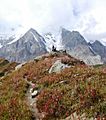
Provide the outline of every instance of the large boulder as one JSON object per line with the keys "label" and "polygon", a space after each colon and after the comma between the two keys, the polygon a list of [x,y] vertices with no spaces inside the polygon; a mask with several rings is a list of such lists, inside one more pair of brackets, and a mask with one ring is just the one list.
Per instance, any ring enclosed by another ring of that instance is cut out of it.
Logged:
{"label": "large boulder", "polygon": [[59,73],[64,69],[69,67],[71,67],[66,64],[64,64],[60,61],[62,60],[57,60],[52,66],[49,71],[49,73]]}

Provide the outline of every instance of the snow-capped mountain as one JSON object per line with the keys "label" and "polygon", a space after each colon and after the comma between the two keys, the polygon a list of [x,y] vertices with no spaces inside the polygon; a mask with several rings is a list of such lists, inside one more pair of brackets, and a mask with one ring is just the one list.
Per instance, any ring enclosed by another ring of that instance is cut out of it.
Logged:
{"label": "snow-capped mountain", "polygon": [[19,27],[15,29],[14,27],[10,32],[9,30],[7,34],[7,32],[3,33],[0,33],[0,45],[1,43],[0,48],[7,45],[7,44],[11,44],[21,38],[28,30],[28,29],[23,27]]}
{"label": "snow-capped mountain", "polygon": [[37,56],[41,55],[45,53],[47,53],[46,47],[44,43],[45,40],[44,39],[37,31],[31,28],[30,30],[25,33],[22,37],[15,41],[13,40],[12,42],[1,48],[0,49],[1,53],[0,51],[0,57],[5,57],[7,59],[11,61],[23,62],[34,58]]}
{"label": "snow-capped mountain", "polygon": [[[55,36],[51,33],[45,33],[43,37],[35,30],[31,28],[31,29],[24,33],[25,31],[17,35],[15,35],[15,39],[14,39],[7,44],[1,48],[0,49],[0,57],[3,57],[11,61],[23,62],[34,58],[45,53],[53,51],[52,50],[52,46],[55,46],[57,50],[65,50],[72,56],[79,59],[84,61],[85,63],[89,65],[102,64],[104,61],[106,57],[101,60],[101,59],[103,55],[98,52],[99,50],[100,47],[98,47],[98,51],[97,51],[96,47],[92,47],[95,45],[90,45],[79,32],[75,31],[72,31],[72,32],[63,28],[61,30],[57,36]],[[102,51],[104,50],[103,48]]]}

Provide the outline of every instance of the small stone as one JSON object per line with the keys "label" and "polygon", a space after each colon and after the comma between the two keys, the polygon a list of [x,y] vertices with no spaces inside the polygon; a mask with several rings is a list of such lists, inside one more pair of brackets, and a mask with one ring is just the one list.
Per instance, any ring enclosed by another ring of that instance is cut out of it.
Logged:
{"label": "small stone", "polygon": [[34,98],[38,95],[38,91],[36,90],[31,94],[32,98]]}

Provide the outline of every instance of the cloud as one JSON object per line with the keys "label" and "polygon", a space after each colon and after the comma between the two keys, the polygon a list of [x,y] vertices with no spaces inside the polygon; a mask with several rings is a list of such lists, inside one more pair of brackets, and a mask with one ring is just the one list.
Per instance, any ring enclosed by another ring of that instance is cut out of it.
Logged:
{"label": "cloud", "polygon": [[50,32],[56,33],[60,30],[59,29],[61,26],[66,28],[70,30],[78,30],[87,40],[92,39],[104,39],[106,38],[104,34],[105,34],[106,30],[106,13],[105,15],[106,7],[106,1],[104,0],[0,0],[0,34],[2,33],[6,33],[17,32],[21,29],[27,30],[28,29],[31,27],[35,28],[38,32],[42,33],[51,31]]}
{"label": "cloud", "polygon": [[[89,1],[89,6],[86,7],[89,9],[86,9],[83,6],[83,11],[79,13],[79,18],[76,24],[76,26],[74,26],[74,30],[75,29],[81,32],[87,40],[95,40],[95,39],[97,40],[106,41],[106,34],[105,36],[106,30],[106,15],[105,13],[106,9],[105,5],[106,7],[106,1],[104,0],[98,1],[100,0],[89,0],[88,3]],[[88,5],[87,3],[85,6]],[[86,10],[84,11],[84,10],[85,9]]]}

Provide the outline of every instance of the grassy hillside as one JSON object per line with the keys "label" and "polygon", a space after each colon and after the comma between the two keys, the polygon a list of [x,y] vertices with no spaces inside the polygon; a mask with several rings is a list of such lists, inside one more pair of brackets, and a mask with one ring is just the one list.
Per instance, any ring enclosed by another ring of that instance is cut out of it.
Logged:
{"label": "grassy hillside", "polygon": [[0,77],[1,77],[7,74],[12,72],[18,64],[19,63],[13,62],[9,62],[9,61],[2,58],[0,60]]}
{"label": "grassy hillside", "polygon": [[[41,91],[37,97],[37,107],[40,113],[43,113],[44,117],[42,118],[45,120],[55,120],[68,119],[69,116],[76,114],[77,118],[78,119],[83,120],[80,116],[84,115],[85,118],[89,120],[96,117],[97,118],[106,119],[106,71],[105,67],[95,67],[91,66],[91,67],[84,64],[83,62],[73,58],[65,53],[56,53],[54,54],[46,55],[41,58],[30,61],[24,65],[18,70],[13,71],[0,80],[0,120],[33,120],[34,118],[33,114],[31,111],[27,102],[26,95],[28,89],[28,85],[25,80],[25,78],[35,84],[35,88],[39,90],[40,89]],[[51,67],[57,60],[61,60],[62,63],[67,64],[71,67],[63,70],[59,73],[49,73],[49,70]],[[3,67],[6,66],[4,62],[3,65],[4,66],[0,65],[0,70],[3,71]],[[7,68],[11,68],[9,67],[7,66]]]}

